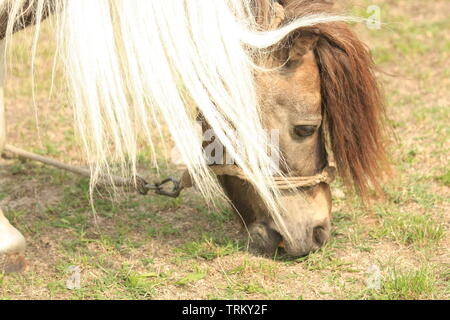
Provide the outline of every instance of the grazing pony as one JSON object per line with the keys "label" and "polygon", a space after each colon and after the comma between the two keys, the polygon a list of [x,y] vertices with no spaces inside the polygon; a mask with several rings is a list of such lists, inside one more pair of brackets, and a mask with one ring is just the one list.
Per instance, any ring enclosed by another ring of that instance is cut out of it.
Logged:
{"label": "grazing pony", "polygon": [[[383,137],[383,105],[373,72],[374,66],[368,51],[344,22],[350,18],[332,14],[329,1],[299,0],[170,0],[158,1],[136,0],[0,0],[0,37],[10,42],[13,33],[31,24],[36,25],[35,45],[38,41],[41,21],[50,15],[55,18],[58,49],[65,68],[74,109],[77,131],[91,169],[92,185],[114,172],[130,178],[135,176],[137,141],[144,140],[154,155],[154,138],[152,132],[166,126],[188,170],[190,178],[206,199],[211,200],[218,194],[225,194],[248,227],[252,250],[272,254],[281,245],[292,256],[304,255],[322,246],[329,237],[331,204],[330,186],[336,168],[345,183],[366,198],[370,185],[378,189],[383,170],[387,168]],[[10,269],[20,269],[23,265],[24,239],[0,212],[0,263]],[[197,127],[199,117],[204,121],[204,129],[211,128],[215,137],[232,160],[232,164],[214,163],[211,167],[205,159],[205,142]],[[276,132],[277,140],[269,139],[265,131]],[[334,160],[326,152],[333,152]]]}

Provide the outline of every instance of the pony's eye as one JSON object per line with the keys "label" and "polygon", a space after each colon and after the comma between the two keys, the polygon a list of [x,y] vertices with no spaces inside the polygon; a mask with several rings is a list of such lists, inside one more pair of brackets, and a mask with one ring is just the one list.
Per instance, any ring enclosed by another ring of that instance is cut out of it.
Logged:
{"label": "pony's eye", "polygon": [[317,128],[317,126],[311,125],[296,125],[298,126],[294,126],[294,134],[298,136],[299,137],[307,137],[311,136],[316,132]]}

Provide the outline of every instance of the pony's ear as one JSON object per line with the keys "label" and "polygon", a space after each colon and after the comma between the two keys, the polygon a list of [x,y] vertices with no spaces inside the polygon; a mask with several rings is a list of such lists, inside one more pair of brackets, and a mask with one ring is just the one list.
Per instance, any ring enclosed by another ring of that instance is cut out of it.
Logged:
{"label": "pony's ear", "polygon": [[318,34],[313,30],[304,32],[300,31],[295,35],[292,38],[289,42],[289,49],[288,60],[292,62],[302,61],[304,55],[308,52],[315,49],[319,38]]}
{"label": "pony's ear", "polygon": [[280,65],[280,63],[286,66],[292,67],[297,66],[302,64],[305,54],[314,50],[316,46],[319,39],[319,37],[312,28],[307,30],[295,31],[290,35],[282,42],[279,43],[275,50],[271,50],[268,60],[275,65]]}
{"label": "pony's ear", "polygon": [[383,124],[385,117],[385,112],[382,96],[374,72],[375,67],[368,49],[356,36],[345,23],[331,23],[320,26],[321,36],[317,43],[315,51],[320,71],[323,110],[326,122],[326,129],[329,135],[331,147],[339,173],[347,186],[353,186],[363,199],[367,198],[369,187],[374,187],[377,191],[381,191],[380,181],[390,169],[387,159],[385,148],[385,130]]}

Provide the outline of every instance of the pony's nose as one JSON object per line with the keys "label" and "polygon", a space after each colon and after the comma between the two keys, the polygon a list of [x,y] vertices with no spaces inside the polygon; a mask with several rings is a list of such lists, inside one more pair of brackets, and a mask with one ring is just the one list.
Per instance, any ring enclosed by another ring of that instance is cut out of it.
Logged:
{"label": "pony's nose", "polygon": [[320,247],[324,245],[326,243],[330,236],[329,228],[326,224],[322,224],[313,228],[312,236],[313,240],[312,238],[314,244]]}
{"label": "pony's nose", "polygon": [[294,239],[290,241],[284,241],[287,239],[283,239],[282,243],[282,247],[284,248],[288,255],[295,257],[300,257],[305,256],[317,250],[323,246],[327,242],[330,237],[330,221],[325,221],[321,223],[311,224],[315,227],[310,226],[302,229],[298,227],[297,232],[293,232]]}

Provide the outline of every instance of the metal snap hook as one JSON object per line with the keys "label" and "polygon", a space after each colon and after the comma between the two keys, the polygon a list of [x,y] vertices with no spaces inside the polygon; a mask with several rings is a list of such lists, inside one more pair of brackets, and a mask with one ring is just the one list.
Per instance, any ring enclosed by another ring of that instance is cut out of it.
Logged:
{"label": "metal snap hook", "polygon": [[[156,194],[165,196],[173,198],[175,198],[179,197],[181,192],[183,189],[178,179],[171,177],[170,177],[158,183],[152,184],[148,184],[144,187],[149,190],[153,190]],[[164,188],[167,184],[172,184],[172,188],[168,191]]]}

